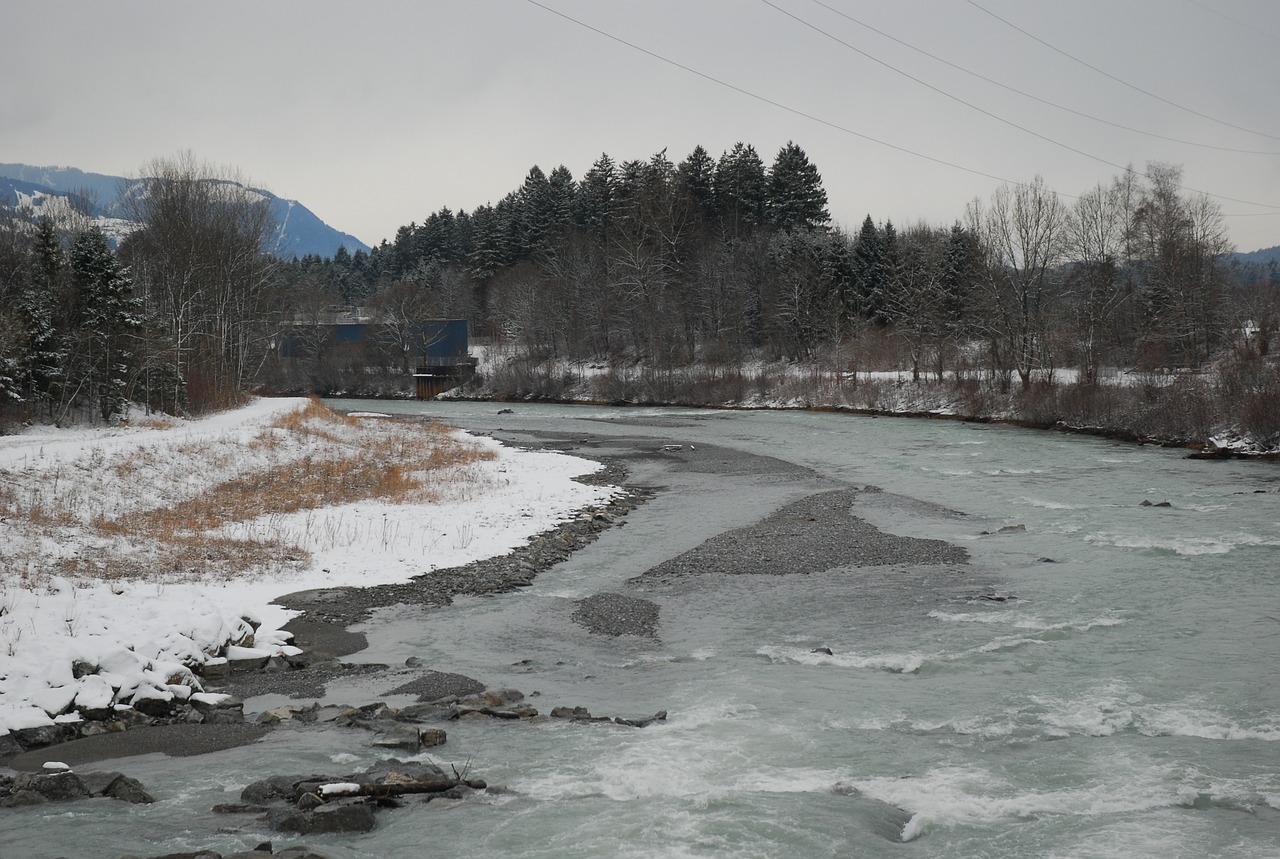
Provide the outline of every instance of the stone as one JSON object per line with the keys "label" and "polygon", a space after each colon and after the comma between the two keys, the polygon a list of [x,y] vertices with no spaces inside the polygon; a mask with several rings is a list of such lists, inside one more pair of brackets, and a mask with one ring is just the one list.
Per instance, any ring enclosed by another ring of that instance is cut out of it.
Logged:
{"label": "stone", "polygon": [[329,780],[325,775],[276,775],[250,784],[243,789],[240,797],[242,802],[254,805],[266,805],[274,801],[296,802],[299,795],[298,785],[305,782],[324,783]]}
{"label": "stone", "polygon": [[121,775],[116,780],[112,782],[102,795],[108,797],[133,804],[150,804],[156,801],[145,789],[139,781],[127,776]]}
{"label": "stone", "polygon": [[811,652],[815,654],[821,654],[825,655],[830,656],[834,655],[832,649],[829,647],[824,646],[813,649]]}
{"label": "stone", "polygon": [[36,793],[50,801],[65,801],[86,798],[92,794],[78,775],[69,771],[55,773],[31,775],[25,779],[20,776],[15,783],[15,787]]}
{"label": "stone", "polygon": [[376,825],[373,807],[367,803],[362,802],[350,803],[341,802],[328,804],[315,812],[303,812],[292,808],[272,813],[269,817],[269,825],[277,831],[292,832],[300,834],[370,832]]}
{"label": "stone", "polygon": [[375,747],[391,749],[402,749],[412,752],[416,752],[420,746],[419,730],[411,726],[398,726],[377,735],[372,742]]}
{"label": "stone", "polygon": [[197,674],[202,678],[215,684],[222,684],[228,682],[231,676],[231,667],[229,661],[220,657],[205,662],[196,667]]}
{"label": "stone", "polygon": [[172,698],[156,697],[135,697],[131,702],[136,711],[146,716],[154,718],[168,718],[174,713],[174,702]]}
{"label": "stone", "polygon": [[621,717],[616,718],[613,720],[616,724],[639,728],[647,727],[657,721],[665,721],[667,718],[667,711],[662,710],[647,718],[634,720]]}
{"label": "stone", "polygon": [[296,807],[302,811],[311,811],[325,804],[325,800],[313,792],[306,792],[297,800]]}

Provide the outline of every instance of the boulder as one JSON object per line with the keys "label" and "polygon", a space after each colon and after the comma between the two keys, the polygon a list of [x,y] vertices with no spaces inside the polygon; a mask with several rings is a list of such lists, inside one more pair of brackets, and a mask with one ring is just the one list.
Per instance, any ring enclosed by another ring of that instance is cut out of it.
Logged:
{"label": "boulder", "polygon": [[100,795],[133,804],[148,804],[155,803],[154,799],[138,780],[120,774]]}
{"label": "boulder", "polygon": [[306,812],[291,808],[271,813],[268,818],[269,825],[276,831],[297,833],[302,835],[324,833],[361,833],[371,831],[375,825],[374,809],[371,804],[364,802],[340,802],[329,803],[316,811]]}
{"label": "boulder", "polygon": [[37,794],[49,801],[65,801],[86,798],[92,794],[79,776],[73,772],[65,771],[54,773],[44,773],[20,776],[15,781],[16,792],[28,791]]}

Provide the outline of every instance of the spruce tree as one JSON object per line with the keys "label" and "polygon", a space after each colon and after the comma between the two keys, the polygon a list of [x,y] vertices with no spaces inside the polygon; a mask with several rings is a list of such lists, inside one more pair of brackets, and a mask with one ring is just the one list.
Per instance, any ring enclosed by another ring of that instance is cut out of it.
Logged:
{"label": "spruce tree", "polygon": [[95,227],[78,235],[70,257],[72,278],[79,295],[81,329],[86,341],[84,370],[86,382],[104,420],[123,414],[126,407],[134,344],[141,327],[141,307],[133,292],[133,285],[128,270],[119,262],[101,231]]}
{"label": "spruce tree", "polygon": [[712,215],[714,208],[714,190],[715,162],[700,144],[677,167],[676,173],[678,179],[686,191],[699,207],[704,219]]}
{"label": "spruce tree", "polygon": [[17,308],[24,332],[27,349],[17,369],[20,384],[27,398],[40,402],[49,402],[63,375],[66,352],[59,336],[55,319],[64,288],[66,261],[51,218],[43,217],[37,223],[30,274],[18,297]]}
{"label": "spruce tree", "polygon": [[793,142],[788,142],[778,153],[769,175],[767,190],[767,209],[770,222],[784,229],[811,229],[826,225],[830,221],[826,193],[822,186],[821,176],[804,151]]}
{"label": "spruce tree", "polygon": [[764,222],[767,193],[765,168],[755,149],[750,145],[739,142],[730,151],[723,154],[717,164],[714,182],[716,206],[726,231],[730,236],[740,235],[751,227]]}

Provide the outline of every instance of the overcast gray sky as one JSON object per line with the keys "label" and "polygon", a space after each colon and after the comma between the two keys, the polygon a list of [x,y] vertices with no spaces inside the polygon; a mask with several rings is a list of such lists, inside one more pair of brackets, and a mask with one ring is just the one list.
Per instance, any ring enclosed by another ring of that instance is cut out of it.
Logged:
{"label": "overcast gray sky", "polygon": [[[604,151],[617,160],[643,159],[664,148],[675,163],[700,143],[716,158],[738,140],[753,144],[767,164],[789,139],[803,147],[822,173],[834,220],[854,230],[868,213],[877,221],[952,223],[974,196],[986,199],[1003,180],[1026,181],[1041,173],[1051,188],[1071,196],[1109,179],[1124,165],[1161,161],[1184,165],[1184,185],[1220,196],[1231,236],[1243,252],[1280,244],[1280,2],[1269,0],[537,0],[547,7],[738,89],[730,88],[585,28],[526,0],[387,0],[383,2],[182,2],[6,0],[0,8],[0,160],[136,176],[148,160],[189,149],[202,159],[236,168],[256,184],[303,202],[332,225],[373,244],[442,207],[471,209],[517,188],[531,165],[565,165],[579,178]],[[1037,102],[960,69],[1107,122],[1133,127],[1133,132]]]}

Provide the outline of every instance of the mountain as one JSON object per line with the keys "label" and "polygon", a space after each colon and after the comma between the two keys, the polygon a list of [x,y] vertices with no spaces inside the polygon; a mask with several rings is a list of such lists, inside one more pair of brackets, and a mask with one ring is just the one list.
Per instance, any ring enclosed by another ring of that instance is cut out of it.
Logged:
{"label": "mountain", "polygon": [[[77,205],[93,217],[109,237],[117,241],[134,228],[132,223],[119,217],[122,209],[120,204],[143,180],[86,172],[72,167],[38,167],[24,164],[0,163],[0,203],[29,206],[36,209]],[[351,252],[370,249],[368,245],[351,235],[339,231],[328,225],[300,202],[279,197],[264,189],[248,188],[266,200],[278,224],[276,234],[267,242],[270,252],[286,259],[314,254],[330,258],[341,245]]]}
{"label": "mountain", "polygon": [[1265,264],[1273,262],[1280,262],[1280,245],[1275,247],[1267,248],[1248,253],[1236,253],[1231,256],[1232,260],[1242,263],[1256,263]]}

